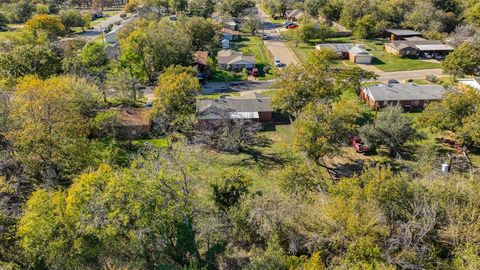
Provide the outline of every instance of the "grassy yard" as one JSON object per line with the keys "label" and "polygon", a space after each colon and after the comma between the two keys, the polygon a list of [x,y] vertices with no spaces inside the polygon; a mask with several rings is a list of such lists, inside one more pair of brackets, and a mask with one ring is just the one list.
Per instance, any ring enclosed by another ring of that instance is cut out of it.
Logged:
{"label": "grassy yard", "polygon": [[[429,69],[433,69],[440,68],[440,63],[423,61],[417,59],[401,58],[387,53],[384,49],[384,40],[361,40],[350,37],[344,37],[340,38],[333,38],[325,40],[324,43],[346,43],[363,44],[367,45],[367,49],[375,56],[375,58],[372,64],[379,69],[386,72],[403,71]],[[301,43],[297,46],[291,39],[288,32],[283,32],[282,35],[291,49],[300,60],[300,61],[304,62],[315,49],[315,44],[319,42],[318,40],[313,40],[309,43]],[[336,67],[341,68],[348,68],[354,65],[347,60],[343,61],[337,61]]]}
{"label": "grassy yard", "polygon": [[293,140],[293,131],[291,125],[277,125],[273,131],[265,131],[260,134],[264,139],[264,143],[255,146],[238,154],[232,154],[217,152],[209,150],[204,150],[204,156],[206,164],[209,164],[208,169],[211,175],[217,175],[222,171],[226,169],[239,169],[252,178],[253,182],[253,190],[257,191],[264,190],[273,190],[279,188],[279,184],[278,175],[283,166],[289,164],[293,164],[301,159],[301,154],[295,150],[292,144]]}
{"label": "grassy yard", "polygon": [[259,79],[261,80],[272,79],[274,76],[272,68],[268,72],[264,72],[264,67],[268,65],[268,66],[273,67],[273,63],[268,51],[263,43],[261,36],[243,35],[240,41],[231,43],[232,48],[238,50],[242,52],[246,55],[255,55],[257,63],[257,67],[259,72]]}

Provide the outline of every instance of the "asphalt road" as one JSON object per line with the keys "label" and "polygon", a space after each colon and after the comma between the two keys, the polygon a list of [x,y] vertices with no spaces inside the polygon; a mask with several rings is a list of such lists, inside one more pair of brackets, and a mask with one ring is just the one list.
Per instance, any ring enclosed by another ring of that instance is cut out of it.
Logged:
{"label": "asphalt road", "polygon": [[261,9],[257,7],[259,14],[262,18],[264,30],[264,33],[268,36],[268,40],[264,40],[264,44],[271,53],[276,61],[277,59],[281,61],[281,63],[288,65],[295,65],[299,63],[297,59],[293,53],[288,47],[282,38],[280,34],[279,29],[275,29],[269,18]]}
{"label": "asphalt road", "polygon": [[89,39],[93,39],[102,33],[101,30],[107,28],[110,24],[115,23],[119,21],[123,23],[124,23],[125,20],[120,17],[120,14],[116,14],[118,15],[111,16],[100,22],[93,27],[93,29],[88,29],[84,32],[78,34],[78,36],[83,37]]}

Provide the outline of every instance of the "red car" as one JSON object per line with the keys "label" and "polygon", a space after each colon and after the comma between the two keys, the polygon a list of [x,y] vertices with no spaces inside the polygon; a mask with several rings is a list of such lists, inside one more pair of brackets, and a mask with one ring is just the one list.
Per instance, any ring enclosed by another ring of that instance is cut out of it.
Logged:
{"label": "red car", "polygon": [[288,24],[287,29],[293,29],[298,27],[298,25],[294,24],[290,24],[292,25],[289,25]]}
{"label": "red car", "polygon": [[362,143],[360,137],[358,136],[354,136],[351,140],[351,142],[356,151],[356,152],[361,153],[369,151],[369,146],[366,145]]}

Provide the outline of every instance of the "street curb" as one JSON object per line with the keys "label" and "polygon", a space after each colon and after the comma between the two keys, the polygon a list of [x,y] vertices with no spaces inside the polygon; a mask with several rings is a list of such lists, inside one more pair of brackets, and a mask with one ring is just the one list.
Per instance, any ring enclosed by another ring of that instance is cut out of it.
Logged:
{"label": "street curb", "polygon": [[302,64],[302,63],[293,51],[290,46],[284,39],[280,32],[281,31],[277,29],[276,31],[277,31],[282,41],[286,46],[291,53],[294,57],[297,62],[297,64]]}

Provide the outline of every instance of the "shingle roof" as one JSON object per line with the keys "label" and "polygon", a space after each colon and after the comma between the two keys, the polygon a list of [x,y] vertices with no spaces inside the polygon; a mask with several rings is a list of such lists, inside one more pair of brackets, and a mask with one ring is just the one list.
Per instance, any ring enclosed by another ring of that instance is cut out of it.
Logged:
{"label": "shingle roof", "polygon": [[119,126],[147,126],[151,124],[151,120],[150,113],[147,109],[143,108],[115,108],[110,110],[117,112],[117,117]]}
{"label": "shingle roof", "polygon": [[386,85],[382,84],[366,87],[362,89],[370,98],[376,101],[390,101],[413,100],[439,100],[446,91],[442,86],[438,85],[420,85],[405,83],[402,84],[390,84]]}
{"label": "shingle roof", "polygon": [[193,53],[194,59],[196,64],[201,65],[202,65],[206,66],[208,61],[208,51],[197,51]]}
{"label": "shingle roof", "polygon": [[385,31],[395,35],[398,36],[418,36],[423,35],[420,33],[412,30],[406,29],[386,29]]}
{"label": "shingle roof", "polygon": [[357,46],[352,47],[349,51],[349,53],[352,53],[354,55],[371,55],[370,52],[369,52],[366,50]]}
{"label": "shingle roof", "polygon": [[466,79],[459,79],[459,84],[461,84],[469,86],[477,90],[480,90],[480,77],[476,77],[478,78]]}
{"label": "shingle roof", "polygon": [[256,63],[255,56],[248,55],[244,55],[243,53],[228,49],[226,49],[218,52],[217,57],[218,63],[221,64],[234,64],[238,62],[243,61],[249,62],[254,64]]}
{"label": "shingle roof", "polygon": [[287,14],[287,18],[289,18],[293,17],[298,19],[299,18],[304,15],[303,11],[296,9],[294,10],[293,10]]}
{"label": "shingle roof", "polygon": [[417,49],[421,51],[438,50],[438,51],[443,50],[453,50],[454,48],[448,45],[446,45],[442,42],[437,40],[403,40],[399,41],[394,41],[386,44],[389,46],[395,48],[395,49],[400,50],[407,48],[413,48]]}
{"label": "shingle roof", "polygon": [[269,112],[273,111],[270,100],[270,98],[257,93],[250,94],[238,97],[231,97],[223,98],[212,100],[197,100],[197,113],[200,119],[218,119],[218,114],[222,111],[226,111],[230,112],[231,116],[236,116],[247,115],[251,116],[256,114],[258,117],[258,112]]}
{"label": "shingle roof", "polygon": [[336,52],[347,52],[354,47],[354,44],[350,43],[330,43],[326,44],[317,44],[315,49],[328,48]]}
{"label": "shingle roof", "polygon": [[225,27],[221,29],[222,34],[223,33],[227,33],[231,35],[241,35],[241,33],[237,31],[236,31]]}

